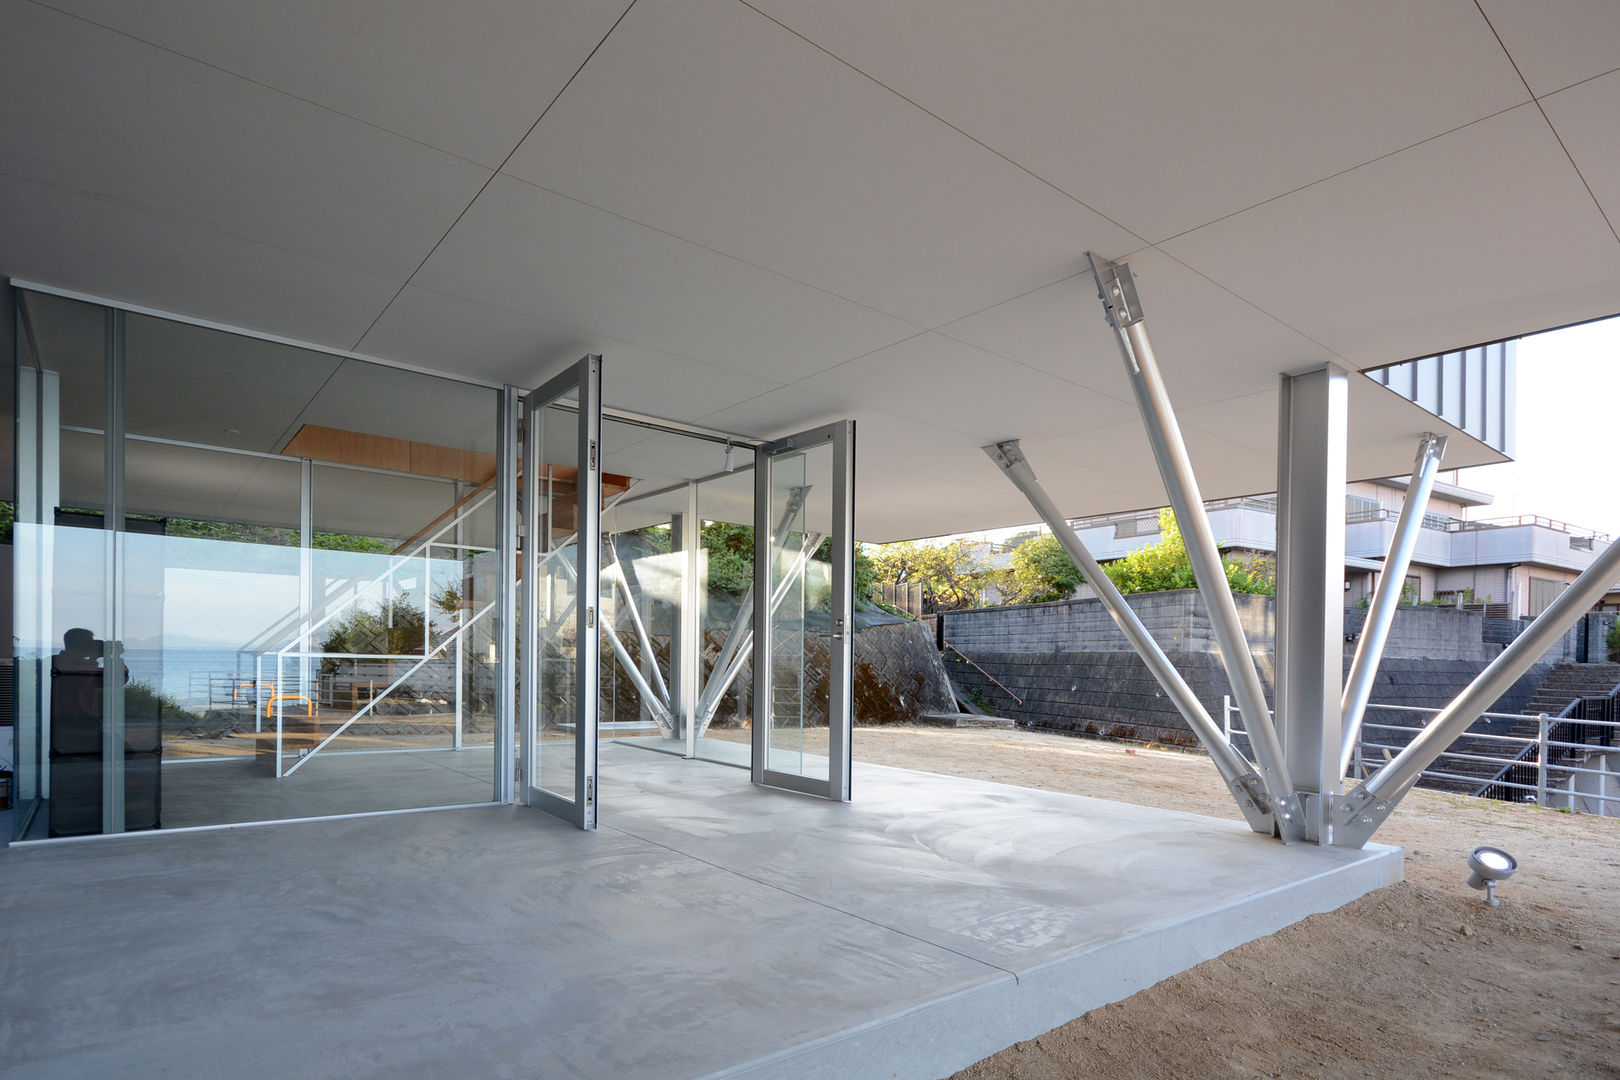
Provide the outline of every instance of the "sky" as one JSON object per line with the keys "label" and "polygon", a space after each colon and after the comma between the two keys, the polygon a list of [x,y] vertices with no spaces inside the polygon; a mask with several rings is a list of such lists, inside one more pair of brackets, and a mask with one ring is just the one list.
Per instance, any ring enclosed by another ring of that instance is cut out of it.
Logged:
{"label": "sky", "polygon": [[1457,471],[1458,483],[1496,496],[1494,504],[1473,511],[1472,518],[1530,514],[1561,520],[1575,526],[1620,536],[1620,317],[1522,338],[1517,351],[1517,442],[1514,462]]}

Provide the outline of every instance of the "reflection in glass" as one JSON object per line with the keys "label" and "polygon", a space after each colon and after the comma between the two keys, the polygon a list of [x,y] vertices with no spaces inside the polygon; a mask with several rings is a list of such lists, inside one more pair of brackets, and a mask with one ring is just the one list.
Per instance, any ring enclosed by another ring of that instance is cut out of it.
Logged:
{"label": "reflection in glass", "polygon": [[578,470],[570,463],[578,458],[579,417],[575,410],[549,405],[529,415],[531,451],[526,457],[524,493],[528,506],[526,535],[534,550],[525,555],[526,590],[525,617],[534,619],[534,633],[524,638],[533,642],[532,678],[524,680],[525,688],[534,687],[534,701],[524,706],[534,710],[527,771],[532,786],[559,799],[575,803],[579,766],[575,735],[577,726],[575,665],[578,658]]}
{"label": "reflection in glass", "polygon": [[493,789],[493,601],[497,586],[493,490],[496,394],[489,390],[213,330],[22,291],[19,312],[28,345],[18,353],[18,500],[14,543],[19,704],[19,800],[30,804],[18,825],[27,837],[189,826],[487,801]]}
{"label": "reflection in glass", "polygon": [[828,724],[830,700],[831,562],[833,446],[825,443],[803,451],[778,454],[770,462],[770,520],[776,523],[768,559],[770,638],[771,651],[768,687],[771,720],[765,732],[766,768],[779,773],[822,780],[828,778]]}

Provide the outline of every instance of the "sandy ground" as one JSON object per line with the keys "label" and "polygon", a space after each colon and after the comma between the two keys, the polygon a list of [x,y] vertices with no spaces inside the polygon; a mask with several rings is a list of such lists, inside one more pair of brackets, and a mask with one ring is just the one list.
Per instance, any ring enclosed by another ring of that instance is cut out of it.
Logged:
{"label": "sandy ground", "polygon": [[[1376,837],[1406,847],[1406,881],[1252,943],[973,1065],[952,1080],[1327,1078],[1441,1077],[1445,1078],[1620,1077],[1620,821],[1423,791],[1413,791]],[[1003,729],[860,728],[854,742],[858,760],[1233,818],[1238,814],[1207,757]],[[1520,871],[1498,891],[1504,905],[1492,910],[1465,883],[1467,854],[1482,842],[1500,846],[1520,858]]]}

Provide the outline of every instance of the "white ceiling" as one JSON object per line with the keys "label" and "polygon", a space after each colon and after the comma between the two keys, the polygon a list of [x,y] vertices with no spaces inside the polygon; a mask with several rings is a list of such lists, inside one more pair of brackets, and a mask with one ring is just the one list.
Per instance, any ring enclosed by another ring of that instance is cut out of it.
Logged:
{"label": "white ceiling", "polygon": [[[846,415],[858,420],[857,529],[873,541],[1028,521],[1030,509],[977,448],[989,440],[1022,437],[1035,469],[1070,515],[1156,505],[1164,500],[1082,253],[1129,259],[1207,497],[1273,488],[1277,377],[1329,361],[1360,369],[1620,311],[1619,7],[1604,0],[1449,0],[1310,5],[930,0],[475,0],[451,6],[420,0],[292,0],[268,7],[189,0],[0,0],[0,274],[496,383],[536,384],[584,352],[602,352],[608,404],[754,435],[777,435]],[[1496,460],[1494,453],[1365,381],[1352,393],[1352,476],[1403,472],[1424,429],[1452,433],[1450,465]]]}

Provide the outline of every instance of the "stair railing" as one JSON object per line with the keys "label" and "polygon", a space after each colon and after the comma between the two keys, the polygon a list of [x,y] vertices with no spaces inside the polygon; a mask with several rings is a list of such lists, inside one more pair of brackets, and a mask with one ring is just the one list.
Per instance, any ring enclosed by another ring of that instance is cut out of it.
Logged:
{"label": "stair railing", "polygon": [[[443,523],[424,537],[425,528],[390,553],[391,564],[372,577],[362,580],[352,579],[340,582],[323,597],[313,611],[294,610],[256,635],[237,650],[239,655],[251,655],[256,658],[279,651],[273,643],[285,642],[289,634],[295,640],[306,632],[299,628],[304,619],[327,613],[321,621],[310,628],[309,633],[358,600],[360,593],[424,554],[430,546],[447,546],[436,542],[496,496],[489,482],[470,493],[427,526],[431,530],[435,523]],[[343,605],[335,613],[330,609],[334,601]],[[469,547],[468,550],[487,551],[494,549]]]}

